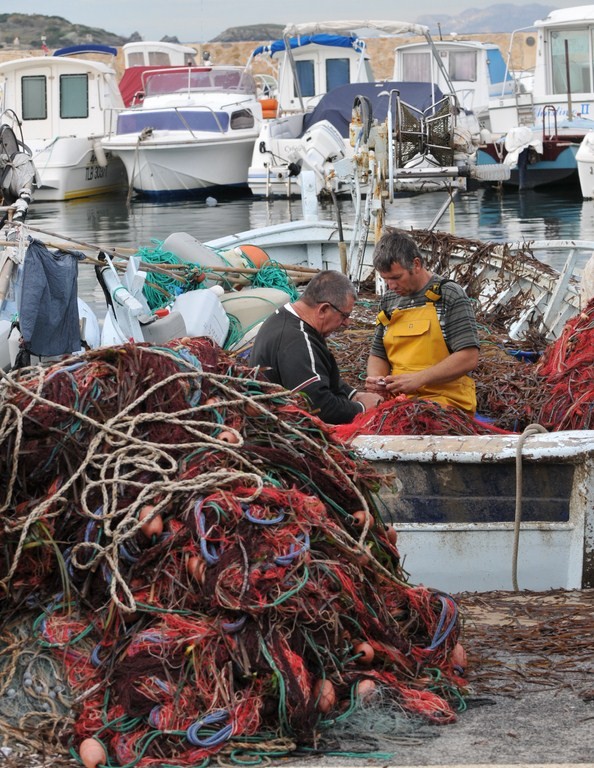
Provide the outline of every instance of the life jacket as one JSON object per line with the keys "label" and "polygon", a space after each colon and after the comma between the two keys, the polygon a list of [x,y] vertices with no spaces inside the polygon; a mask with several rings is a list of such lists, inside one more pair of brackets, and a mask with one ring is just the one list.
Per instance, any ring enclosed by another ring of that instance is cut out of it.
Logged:
{"label": "life jacket", "polygon": [[[377,322],[385,327],[383,342],[393,375],[420,371],[436,364],[451,354],[447,347],[436,309],[436,303],[441,297],[441,287],[447,279],[432,282],[424,293],[428,301],[422,306],[394,310],[389,314],[382,310],[377,317]],[[476,412],[476,395],[474,380],[466,374],[452,381],[421,387],[412,397],[420,397],[472,413]]]}

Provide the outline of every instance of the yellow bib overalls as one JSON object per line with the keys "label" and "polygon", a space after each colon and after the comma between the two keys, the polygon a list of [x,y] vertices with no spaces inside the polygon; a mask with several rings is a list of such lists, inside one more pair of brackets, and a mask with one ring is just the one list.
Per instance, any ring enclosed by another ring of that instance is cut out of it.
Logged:
{"label": "yellow bib overalls", "polygon": [[[383,311],[377,316],[377,322],[385,326],[383,342],[393,375],[420,371],[438,363],[450,354],[444,339],[434,301],[428,301],[424,306],[405,309],[395,309],[389,319]],[[471,377],[464,375],[452,381],[421,387],[412,397],[426,398],[444,405],[453,406],[471,413],[476,412],[476,401],[475,384]]]}

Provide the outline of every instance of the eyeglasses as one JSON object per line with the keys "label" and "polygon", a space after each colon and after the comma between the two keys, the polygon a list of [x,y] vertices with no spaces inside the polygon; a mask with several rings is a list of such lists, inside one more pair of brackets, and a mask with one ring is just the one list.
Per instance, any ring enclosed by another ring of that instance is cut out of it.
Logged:
{"label": "eyeglasses", "polygon": [[340,314],[345,321],[351,320],[350,319],[350,313],[346,313],[337,307],[332,303],[330,302],[326,302],[330,307]]}

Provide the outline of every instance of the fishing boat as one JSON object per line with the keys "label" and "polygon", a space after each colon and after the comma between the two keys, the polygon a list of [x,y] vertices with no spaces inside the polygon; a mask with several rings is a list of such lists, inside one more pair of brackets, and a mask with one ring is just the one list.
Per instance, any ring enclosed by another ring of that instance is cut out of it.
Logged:
{"label": "fishing boat", "polygon": [[[584,588],[594,586],[594,519],[594,431],[580,430],[548,434],[543,431],[523,434],[446,436],[432,435],[360,435],[351,441],[352,448],[370,461],[388,482],[379,495],[383,519],[396,530],[405,568],[421,583],[454,592],[514,589]],[[486,313],[496,315],[501,307],[516,307],[508,333],[521,346],[529,328],[554,341],[562,332],[564,324],[584,308],[586,300],[572,274],[578,251],[594,252],[594,243],[560,242],[491,245],[462,240],[444,233],[412,232],[434,269],[465,284]],[[183,334],[204,334],[220,345],[229,333],[233,302],[243,302],[246,341],[264,316],[290,298],[280,292],[274,297],[250,288],[247,281],[241,290],[213,290],[211,286],[180,295],[165,312],[150,312],[136,290],[146,279],[134,258],[126,257],[126,272],[115,271],[109,259],[99,267],[105,287],[108,309],[100,344],[120,344],[131,338],[159,345]],[[354,234],[348,225],[341,229],[332,221],[300,222],[238,233],[203,244],[186,233],[172,233],[167,247],[191,259],[192,269],[204,272],[215,286],[232,271],[240,278],[242,269],[237,258],[259,246],[271,260],[280,259],[292,269],[340,268],[344,241]],[[570,255],[562,275],[531,256],[542,248],[561,248]],[[373,234],[365,251],[363,276],[369,268]]]}
{"label": "fishing boat", "polygon": [[101,140],[109,131],[109,123],[115,111],[123,107],[115,70],[110,64],[83,58],[87,54],[102,54],[113,58],[118,50],[109,46],[84,45],[59,49],[51,56],[34,56],[0,63],[0,122],[7,124],[30,150],[37,170],[38,182],[33,194],[36,201],[61,201],[104,194],[125,188],[125,170],[120,160],[102,147]]}
{"label": "fishing boat", "polygon": [[[470,111],[461,110],[447,72],[442,65],[427,27],[403,22],[353,20],[286,26],[281,40],[256,48],[251,57],[281,55],[275,115],[265,121],[255,145],[248,176],[249,189],[256,195],[275,196],[301,195],[302,169],[313,170],[316,192],[349,193],[349,185],[342,180],[342,174],[352,158],[363,133],[366,143],[373,120],[383,123],[393,145],[391,156],[396,168],[409,171],[393,181],[411,190],[414,177],[440,177],[442,168],[472,164],[475,150],[473,135],[478,145],[478,123]],[[366,28],[373,29],[376,34],[418,35],[423,37],[436,59],[436,67],[441,69],[444,86],[441,90],[435,83],[375,81],[364,41],[355,33]],[[358,129],[348,133],[355,101],[364,109]],[[443,189],[443,180],[437,180],[433,187]]]}
{"label": "fishing boat", "polygon": [[493,135],[477,152],[477,164],[489,166],[499,162],[507,163],[512,169],[509,179],[502,183],[521,189],[531,189],[562,183],[578,186],[579,180],[576,155],[584,136],[594,129],[594,75],[590,53],[590,42],[594,26],[594,6],[579,6],[551,11],[546,18],[535,22],[534,26],[537,32],[537,49],[532,91],[502,97],[490,102],[489,108],[490,128]]}
{"label": "fishing boat", "polygon": [[247,175],[252,150],[262,122],[262,111],[255,79],[247,68],[232,66],[183,66],[147,70],[141,74],[141,87],[136,103],[114,115],[113,129],[102,142],[103,149],[120,158],[126,169],[129,191],[153,199],[175,199],[207,195],[221,188],[247,189]]}

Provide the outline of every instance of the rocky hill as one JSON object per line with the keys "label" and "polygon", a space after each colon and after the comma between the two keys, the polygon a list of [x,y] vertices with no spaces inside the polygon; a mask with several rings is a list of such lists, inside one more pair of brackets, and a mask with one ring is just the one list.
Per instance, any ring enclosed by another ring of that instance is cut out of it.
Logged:
{"label": "rocky hill", "polygon": [[[127,42],[141,39],[139,32],[133,32],[127,38],[102,29],[72,23],[62,17],[20,13],[1,13],[0,18],[0,48],[23,48],[40,49],[44,43],[51,49],[89,42],[111,45],[118,47]],[[455,16],[444,14],[428,14],[417,18],[416,22],[428,26],[434,36],[442,33],[473,34],[508,33],[516,29],[528,27],[537,19],[544,18],[554,7],[536,4],[517,5],[505,3],[481,9],[471,8]],[[261,42],[277,39],[282,35],[283,25],[262,23],[228,28],[210,42],[221,43]],[[176,36],[164,36],[163,41],[180,42]]]}
{"label": "rocky hill", "polygon": [[417,23],[429,26],[432,35],[438,35],[440,31],[444,33],[470,34],[485,33],[502,33],[532,26],[535,20],[543,19],[556,7],[530,3],[519,5],[503,3],[485,8],[470,8],[457,15],[438,14],[434,13],[421,16],[416,19]]}

